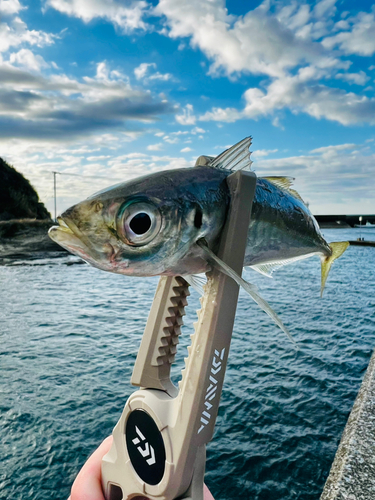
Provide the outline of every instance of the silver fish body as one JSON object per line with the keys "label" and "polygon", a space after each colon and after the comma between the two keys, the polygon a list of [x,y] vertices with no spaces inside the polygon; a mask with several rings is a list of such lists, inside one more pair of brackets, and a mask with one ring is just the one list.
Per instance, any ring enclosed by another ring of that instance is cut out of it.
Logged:
{"label": "silver fish body", "polygon": [[[196,243],[201,237],[206,240],[209,247],[215,250],[226,216],[230,201],[226,178],[231,172],[227,170],[208,166],[200,166],[192,168],[166,171],[147,176],[109,188],[68,209],[59,219],[60,225],[49,230],[51,238],[70,251],[78,255],[94,266],[104,270],[136,276],[197,274],[209,270],[206,255]],[[327,257],[333,252],[324,239],[313,216],[305,205],[288,191],[265,179],[258,178],[253,206],[244,265],[251,266],[271,265],[317,254]]]}
{"label": "silver fish body", "polygon": [[258,178],[252,210],[252,215],[249,228],[245,260],[245,266],[256,266],[268,263],[285,263],[318,254],[325,257],[331,256],[332,250],[322,235],[316,220],[304,203],[287,190],[281,188],[265,178]]}

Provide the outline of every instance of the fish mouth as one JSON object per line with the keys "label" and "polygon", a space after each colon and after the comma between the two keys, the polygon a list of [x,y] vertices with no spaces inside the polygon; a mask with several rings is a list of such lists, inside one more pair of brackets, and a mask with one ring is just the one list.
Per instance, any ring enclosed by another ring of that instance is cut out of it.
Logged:
{"label": "fish mouth", "polygon": [[72,220],[60,216],[57,218],[58,226],[52,226],[49,230],[48,234],[51,239],[58,244],[70,252],[78,256],[87,261],[91,261],[100,257],[97,251],[93,247],[88,239],[78,228]]}

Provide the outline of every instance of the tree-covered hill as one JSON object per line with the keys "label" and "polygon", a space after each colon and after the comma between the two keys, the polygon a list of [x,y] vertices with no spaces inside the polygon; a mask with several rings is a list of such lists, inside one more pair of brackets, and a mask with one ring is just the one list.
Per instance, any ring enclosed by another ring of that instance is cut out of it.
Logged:
{"label": "tree-covered hill", "polygon": [[37,193],[30,183],[22,174],[18,172],[4,160],[0,158],[0,220],[23,219],[51,219],[51,215],[39,200]]}

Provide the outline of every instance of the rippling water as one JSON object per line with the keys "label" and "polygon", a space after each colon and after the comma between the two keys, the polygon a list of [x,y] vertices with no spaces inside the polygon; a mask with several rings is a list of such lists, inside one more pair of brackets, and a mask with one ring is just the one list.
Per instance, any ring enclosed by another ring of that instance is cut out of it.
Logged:
{"label": "rippling water", "polygon": [[[319,299],[320,265],[317,257],[280,269],[272,281],[251,271],[244,272],[247,279],[258,284],[263,294],[290,328],[301,349],[296,351],[285,336],[257,307],[247,295],[241,292],[228,366],[214,440],[208,446],[206,481],[217,500],[247,499],[262,500],[315,500],[319,498],[341,435],[375,343],[375,298],[374,248],[352,247],[333,266],[323,299]],[[150,307],[158,279],[136,279],[104,273],[85,265],[66,266],[61,258],[27,265],[0,268],[1,373],[0,498],[46,500],[67,498],[73,479],[87,457],[112,430],[120,415],[127,397],[133,390],[129,381],[146,319],[145,310]],[[176,381],[182,366],[199,299],[193,290],[175,371]],[[328,241],[356,239],[359,229],[324,231]],[[366,230],[366,239],[375,240],[375,231]]]}

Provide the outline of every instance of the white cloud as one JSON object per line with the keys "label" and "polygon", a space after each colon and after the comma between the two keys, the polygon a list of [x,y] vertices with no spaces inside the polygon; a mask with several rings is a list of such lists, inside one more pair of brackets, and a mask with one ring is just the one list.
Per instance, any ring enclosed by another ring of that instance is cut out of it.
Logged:
{"label": "white cloud", "polygon": [[53,8],[69,16],[80,18],[86,23],[96,18],[102,18],[107,20],[127,33],[137,29],[146,30],[147,26],[143,19],[145,13],[149,7],[147,2],[139,0],[131,2],[128,6],[124,6],[124,2],[115,0],[97,0],[93,1],[71,0],[46,0],[45,6]]}
{"label": "white cloud", "polygon": [[199,127],[195,127],[191,130],[191,134],[195,135],[198,134],[202,134],[206,132],[205,130]]}
{"label": "white cloud", "polygon": [[335,78],[337,79],[341,79],[348,82],[350,84],[365,85],[366,83],[370,78],[362,71],[361,71],[357,73],[340,73],[336,74]]}
{"label": "white cloud", "polygon": [[[248,118],[256,119],[261,116],[272,115],[276,110],[289,109],[295,114],[303,112],[317,119],[325,118],[346,125],[365,122],[375,123],[375,99],[320,84],[317,80],[322,72],[314,68],[302,68],[296,75],[275,79],[264,92],[258,88],[251,88],[244,93],[245,107],[241,110],[230,108],[214,108],[198,118],[202,121],[214,121],[233,122],[239,119]],[[305,84],[309,79],[309,85]]]}
{"label": "white cloud", "polygon": [[347,31],[342,31],[332,36],[326,38],[321,42],[325,48],[330,49],[338,47],[347,54],[356,54],[362,56],[372,56],[375,52],[375,38],[374,34],[375,30],[375,15],[374,10],[370,13],[360,12],[356,15],[347,19],[347,24],[351,28]]}
{"label": "white cloud", "polygon": [[278,149],[268,150],[262,149],[264,150],[256,150],[252,152],[251,157],[253,159],[265,157],[278,151]]}
{"label": "white cloud", "polygon": [[[200,49],[211,61],[210,74],[223,72],[232,77],[238,74],[264,75],[269,78],[261,83],[262,88],[249,88],[244,95],[245,105],[244,109],[214,107],[200,117],[200,121],[234,122],[242,118],[256,118],[262,116],[271,116],[280,109],[288,109],[295,113],[306,113],[313,117],[336,121],[345,125],[364,122],[374,123],[375,100],[353,92],[346,92],[334,85],[326,85],[323,80],[342,80],[364,86],[369,77],[362,71],[336,73],[341,69],[347,70],[352,62],[342,57],[342,52],[331,50],[337,46],[347,54],[370,55],[375,52],[375,31],[374,10],[370,13],[360,12],[355,16],[335,22],[336,11],[335,0],[322,0],[313,7],[307,2],[273,2],[265,0],[256,8],[241,16],[229,16],[222,0],[213,0],[209,2],[176,0],[160,0],[154,13],[164,16],[168,36],[175,39],[188,37],[192,46]],[[186,123],[188,113],[186,109],[177,119],[181,123]],[[278,120],[274,118],[275,125],[279,126]]]}
{"label": "white cloud", "polygon": [[147,150],[152,151],[159,151],[163,149],[163,145],[162,143],[158,143],[156,144],[155,144],[147,146]]}
{"label": "white cloud", "polygon": [[156,69],[156,63],[141,63],[138,67],[133,70],[137,80],[143,79],[148,82],[154,80],[168,81],[172,79],[172,75],[170,73],[162,74],[158,71],[148,75],[149,69],[153,68]]}
{"label": "white cloud", "polygon": [[56,35],[36,30],[28,30],[26,25],[19,17],[15,17],[8,23],[0,23],[0,52],[6,52],[10,47],[14,47],[26,43],[33,46],[42,47],[53,44],[55,39],[59,37]]}
{"label": "white cloud", "polygon": [[229,75],[238,72],[250,72],[254,74],[263,74],[273,77],[282,76],[286,70],[306,61],[315,63],[323,58],[323,51],[320,44],[313,42],[311,37],[298,32],[308,23],[312,26],[318,23],[307,4],[296,10],[296,3],[292,3],[287,7],[279,7],[276,3],[276,14],[271,14],[271,3],[267,1],[263,2],[260,6],[241,17],[228,16],[226,8],[221,0],[213,0],[209,2],[176,0],[161,0],[155,10],[157,14],[165,16],[169,36],[173,38],[191,37],[191,46],[200,48],[213,62],[209,72],[213,73],[222,69]]}
{"label": "white cloud", "polygon": [[226,109],[214,107],[212,110],[199,117],[199,120],[204,121],[215,121],[231,123],[236,121],[242,118],[244,118],[244,114],[234,108],[224,108]]}
{"label": "white cloud", "polygon": [[16,14],[21,10],[25,8],[19,2],[19,0],[0,0],[0,15],[12,15]]}
{"label": "white cloud", "polygon": [[136,77],[137,80],[143,79],[146,75],[148,71],[148,69],[152,67],[156,68],[156,64],[154,63],[141,63],[138,67],[134,69],[134,73]]}
{"label": "white cloud", "polygon": [[179,142],[179,141],[178,137],[171,137],[167,135],[166,134],[163,138],[164,141],[170,144],[175,144]]}
{"label": "white cloud", "polygon": [[156,80],[167,81],[173,79],[172,74],[168,73],[162,74],[159,72],[157,72],[149,76],[148,80]]}
{"label": "white cloud", "polygon": [[171,135],[178,135],[176,136],[182,135],[186,135],[190,133],[187,131],[174,131],[176,132],[172,132]]}
{"label": "white cloud", "polygon": [[183,110],[183,113],[180,115],[176,115],[175,117],[177,122],[182,125],[195,125],[196,119],[196,118],[193,111],[193,105],[189,104],[187,104]]}
{"label": "white cloud", "polygon": [[349,143],[351,144],[332,145],[325,147],[316,148],[316,149],[310,151],[311,154],[321,154],[325,157],[334,156],[343,151],[356,149],[357,145],[355,144]]}
{"label": "white cloud", "polygon": [[182,151],[179,152],[183,153],[187,153],[192,151],[194,150],[189,147],[186,147],[180,150]]}
{"label": "white cloud", "polygon": [[19,52],[10,54],[9,60],[11,64],[15,64],[20,67],[33,71],[40,72],[42,68],[46,68],[50,65],[39,55],[35,55],[31,50],[27,49],[21,49]]}

